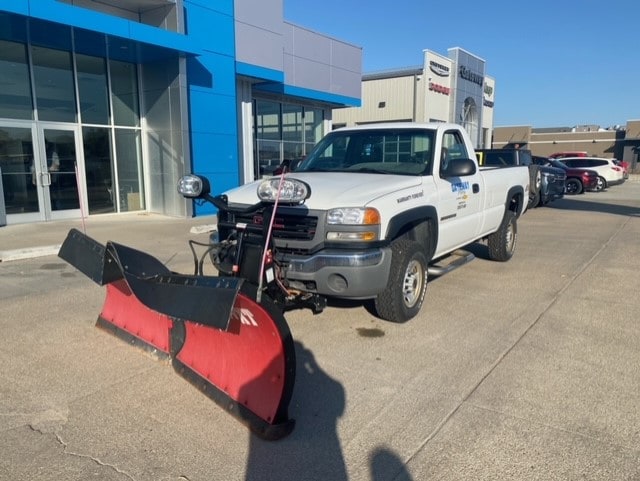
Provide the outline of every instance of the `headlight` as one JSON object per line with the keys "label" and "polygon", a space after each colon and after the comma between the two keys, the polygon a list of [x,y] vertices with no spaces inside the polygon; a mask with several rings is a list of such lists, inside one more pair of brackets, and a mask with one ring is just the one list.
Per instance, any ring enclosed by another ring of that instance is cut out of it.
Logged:
{"label": "headlight", "polygon": [[329,210],[327,218],[327,223],[330,225],[371,225],[380,224],[380,214],[375,208],[337,208]]}
{"label": "headlight", "polygon": [[205,177],[201,177],[196,175],[191,174],[182,177],[178,182],[177,191],[183,196],[189,198],[198,198],[207,195],[210,191],[210,186],[208,181]]}
{"label": "headlight", "polygon": [[[257,190],[257,194],[261,201],[268,202],[275,202],[277,197],[278,202],[293,204],[299,204],[304,202],[310,195],[310,187],[305,183],[299,180],[291,178],[286,178],[282,180],[282,186],[280,177],[275,177],[267,180],[260,183]],[[278,196],[278,189],[280,185],[279,197]]]}
{"label": "headlight", "polygon": [[328,227],[326,237],[328,241],[343,241],[350,242],[375,241],[380,238],[380,214],[376,209],[370,208],[339,208],[328,211],[327,221]]}

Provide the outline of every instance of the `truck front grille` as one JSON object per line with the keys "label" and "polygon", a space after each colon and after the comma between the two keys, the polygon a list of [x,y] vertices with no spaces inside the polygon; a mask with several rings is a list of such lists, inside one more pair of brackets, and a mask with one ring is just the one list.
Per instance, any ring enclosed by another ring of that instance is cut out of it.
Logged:
{"label": "truck front grille", "polygon": [[[301,216],[277,213],[274,220],[272,233],[275,240],[276,239],[285,241],[289,240],[306,241],[313,240],[316,233],[319,218],[311,216]],[[264,221],[262,213],[255,213],[251,214],[235,214],[231,220],[233,222],[240,223],[240,222],[256,226],[262,226]]]}

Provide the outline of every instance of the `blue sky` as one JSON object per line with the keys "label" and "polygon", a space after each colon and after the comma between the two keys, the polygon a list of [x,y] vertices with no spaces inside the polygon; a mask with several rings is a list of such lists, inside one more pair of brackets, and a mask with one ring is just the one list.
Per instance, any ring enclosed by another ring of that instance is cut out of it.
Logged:
{"label": "blue sky", "polygon": [[640,0],[538,0],[527,2],[519,0],[447,1],[413,0],[324,0],[319,3],[306,0],[284,0],[284,18],[288,21],[363,48],[363,73],[396,68],[421,65],[425,48],[447,57],[449,48],[460,47],[484,59],[486,74],[496,79],[494,126],[529,125],[536,127],[572,126],[582,124],[595,124],[605,127],[625,124],[627,120],[640,119]]}

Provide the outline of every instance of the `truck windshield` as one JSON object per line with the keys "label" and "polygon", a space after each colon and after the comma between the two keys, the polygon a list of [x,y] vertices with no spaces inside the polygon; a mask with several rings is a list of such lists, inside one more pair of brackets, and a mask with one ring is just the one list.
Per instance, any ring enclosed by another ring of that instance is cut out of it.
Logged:
{"label": "truck windshield", "polygon": [[433,162],[434,131],[425,129],[369,129],[365,131],[351,130],[337,130],[324,137],[312,150],[307,157],[295,170],[309,172],[313,171],[332,172],[358,172],[400,175],[426,175],[431,174]]}

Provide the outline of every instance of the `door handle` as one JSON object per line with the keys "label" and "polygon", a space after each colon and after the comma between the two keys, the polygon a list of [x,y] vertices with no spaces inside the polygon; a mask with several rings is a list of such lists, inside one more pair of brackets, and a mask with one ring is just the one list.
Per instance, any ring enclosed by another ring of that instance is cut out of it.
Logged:
{"label": "door handle", "polygon": [[41,183],[43,187],[46,187],[51,185],[51,175],[47,172],[45,173],[41,173]]}
{"label": "door handle", "polygon": [[480,187],[479,184],[474,183],[473,185],[472,183],[472,192],[474,193],[478,193],[480,191]]}

